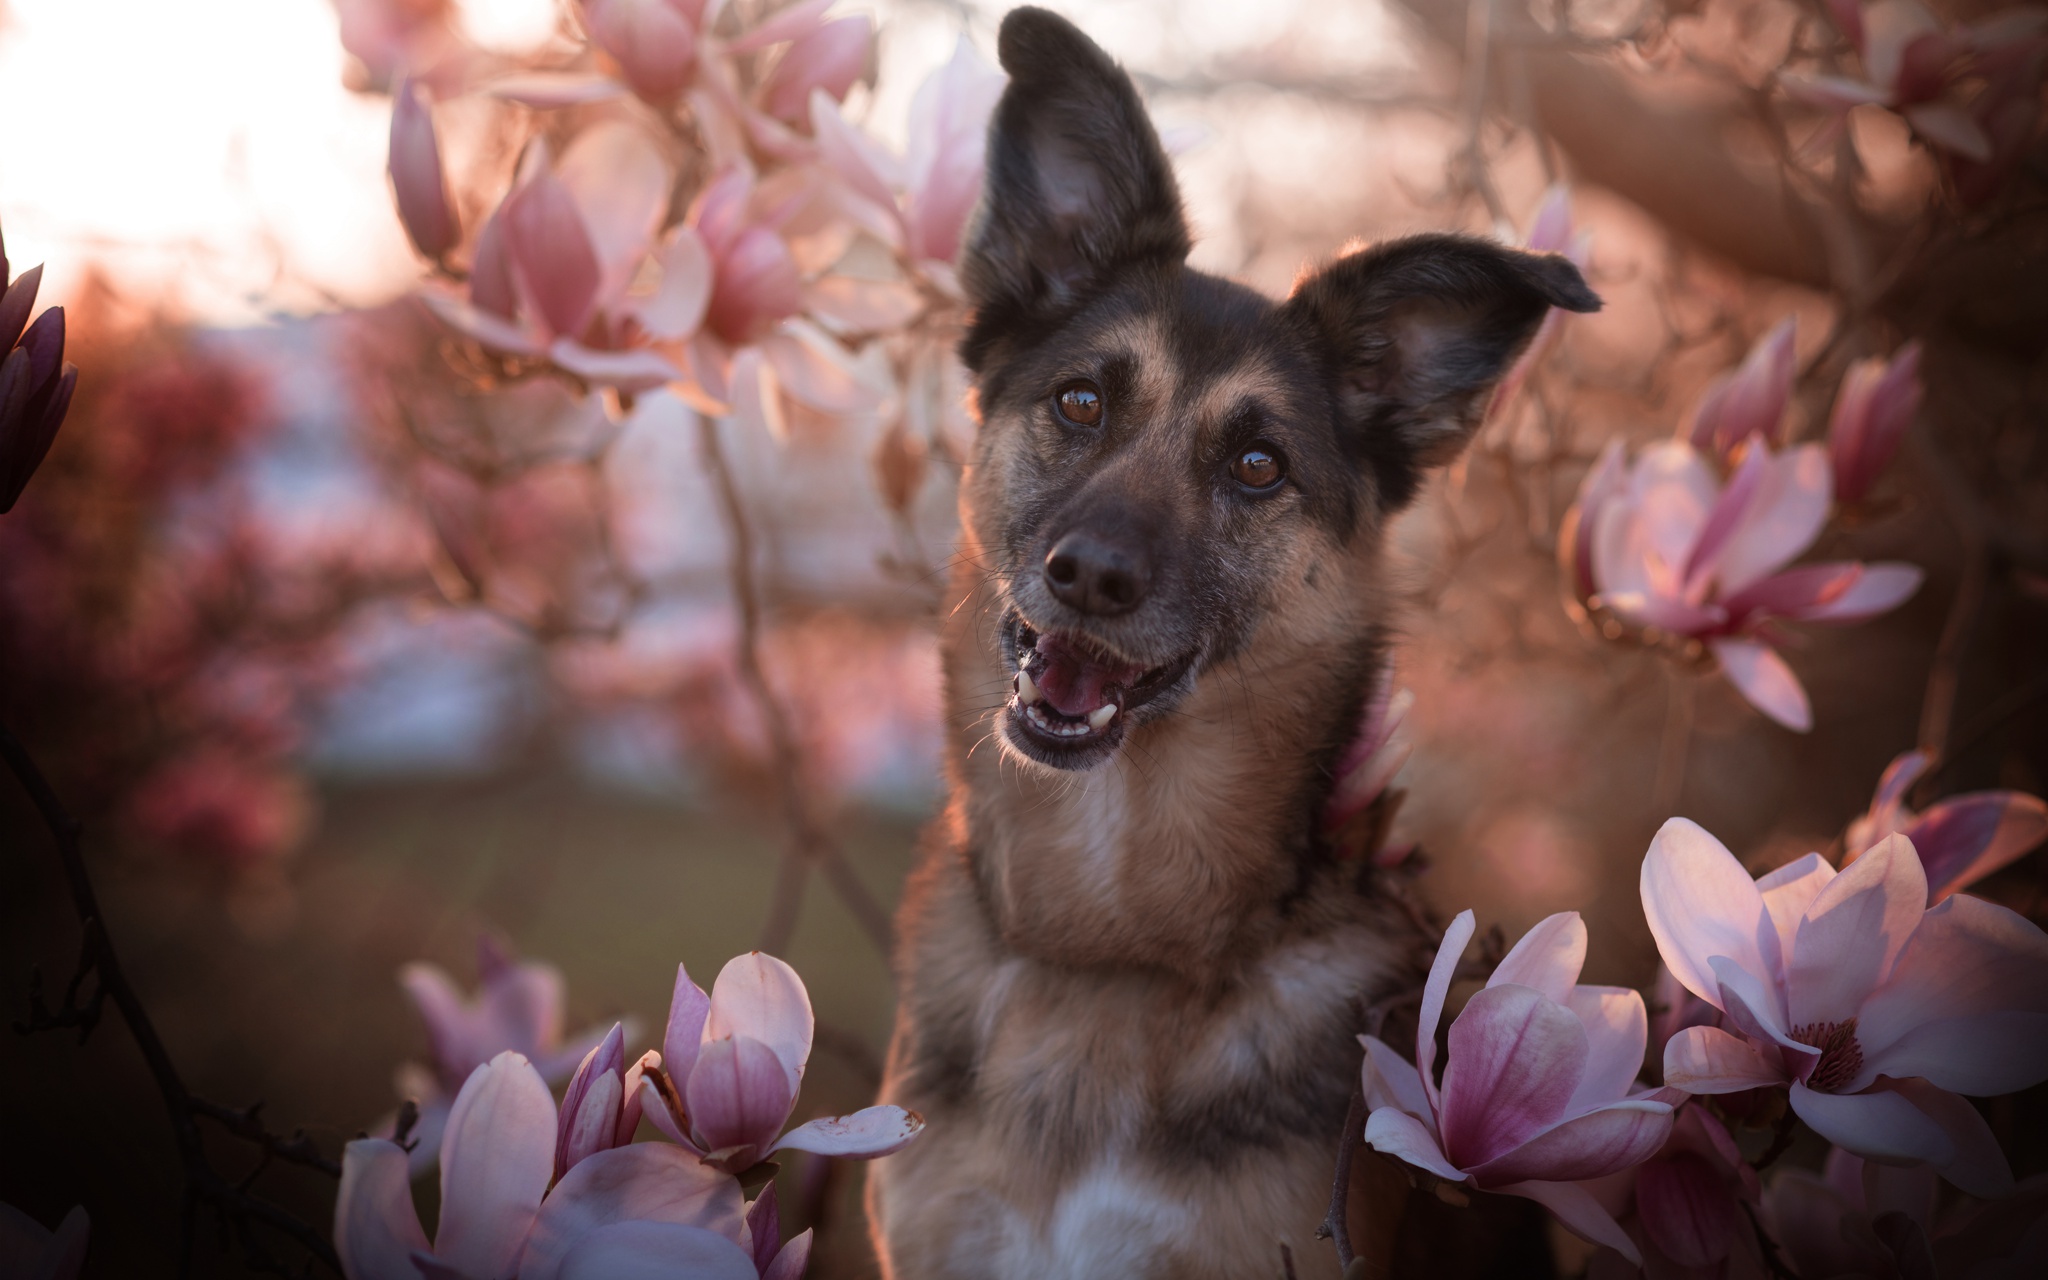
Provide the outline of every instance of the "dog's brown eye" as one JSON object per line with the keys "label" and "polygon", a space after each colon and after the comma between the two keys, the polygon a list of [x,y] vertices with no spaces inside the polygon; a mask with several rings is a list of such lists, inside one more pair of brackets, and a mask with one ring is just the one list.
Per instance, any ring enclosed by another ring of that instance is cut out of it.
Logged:
{"label": "dog's brown eye", "polygon": [[1100,390],[1093,383],[1078,381],[1061,388],[1056,395],[1055,404],[1060,417],[1071,425],[1089,427],[1099,425],[1103,415],[1103,405]]}
{"label": "dog's brown eye", "polygon": [[1234,479],[1248,489],[1259,490],[1269,489],[1278,484],[1285,473],[1280,457],[1274,452],[1264,447],[1254,446],[1243,451],[1232,463],[1231,472]]}

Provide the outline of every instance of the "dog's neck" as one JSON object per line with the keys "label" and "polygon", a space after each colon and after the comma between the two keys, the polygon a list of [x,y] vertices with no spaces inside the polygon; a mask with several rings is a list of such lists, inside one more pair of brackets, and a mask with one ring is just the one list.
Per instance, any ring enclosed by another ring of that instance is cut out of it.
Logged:
{"label": "dog's neck", "polygon": [[1135,728],[1114,759],[1087,772],[1064,773],[1017,758],[1003,747],[996,726],[1011,685],[991,625],[1001,608],[985,576],[961,572],[945,641],[953,836],[969,857],[993,926],[1009,950],[1062,966],[1115,967],[1171,971],[1202,985],[1273,943],[1311,885],[1339,874],[1316,844],[1315,826],[1332,781],[1328,773],[1382,659],[1355,596],[1337,616],[1324,615],[1315,634],[1285,634],[1273,623],[1242,654],[1198,675],[1194,693],[1168,715]]}

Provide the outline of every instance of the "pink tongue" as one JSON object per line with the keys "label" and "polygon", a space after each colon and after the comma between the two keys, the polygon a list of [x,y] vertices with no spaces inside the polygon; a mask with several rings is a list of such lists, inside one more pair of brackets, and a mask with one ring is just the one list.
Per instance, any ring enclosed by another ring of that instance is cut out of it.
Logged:
{"label": "pink tongue", "polygon": [[1110,685],[1131,686],[1144,672],[1141,666],[1107,665],[1082,650],[1051,636],[1042,636],[1037,641],[1036,650],[1042,662],[1032,676],[1039,689],[1055,708],[1068,717],[1081,718],[1110,701],[1107,690]]}

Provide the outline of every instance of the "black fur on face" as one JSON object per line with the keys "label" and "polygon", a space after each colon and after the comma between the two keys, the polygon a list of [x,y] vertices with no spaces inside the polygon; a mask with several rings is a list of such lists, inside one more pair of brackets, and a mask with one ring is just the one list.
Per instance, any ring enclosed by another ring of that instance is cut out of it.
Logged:
{"label": "black fur on face", "polygon": [[1304,279],[1285,303],[1186,267],[1190,240],[1171,168],[1128,76],[1070,23],[1041,9],[1019,8],[1004,18],[998,52],[1011,79],[992,120],[985,194],[962,260],[962,280],[975,310],[961,353],[976,377],[983,424],[967,495],[972,522],[1013,607],[1001,639],[1011,663],[1029,666],[1038,636],[1063,636],[1121,670],[1119,713],[1109,729],[1061,740],[1011,731],[1012,744],[1047,763],[1084,768],[1113,753],[1128,722],[1156,713],[1184,692],[1194,673],[1236,654],[1321,547],[1350,548],[1415,495],[1425,469],[1451,461],[1477,426],[1492,388],[1553,306],[1588,312],[1600,304],[1570,262],[1452,234],[1410,237],[1342,257]]}

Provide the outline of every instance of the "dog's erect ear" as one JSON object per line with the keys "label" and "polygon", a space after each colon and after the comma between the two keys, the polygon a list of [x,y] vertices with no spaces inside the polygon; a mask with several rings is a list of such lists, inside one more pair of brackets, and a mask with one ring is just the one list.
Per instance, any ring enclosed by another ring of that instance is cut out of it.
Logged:
{"label": "dog's erect ear", "polygon": [[1006,331],[1038,321],[1074,304],[1119,268],[1153,260],[1184,261],[1191,246],[1172,169],[1129,76],[1070,22],[1043,9],[1026,7],[1008,12],[999,31],[999,58],[1010,79],[991,120],[983,204],[970,232],[962,266],[963,285],[977,312],[962,352],[973,368]]}
{"label": "dog's erect ear", "polygon": [[1345,447],[1375,468],[1385,503],[1395,508],[1412,499],[1424,469],[1452,461],[1479,424],[1492,389],[1536,332],[1551,307],[1590,313],[1602,305],[1575,265],[1561,256],[1528,253],[1472,237],[1432,234],[1389,242],[1341,258],[1300,282],[1285,306],[1325,348],[1337,381]]}

